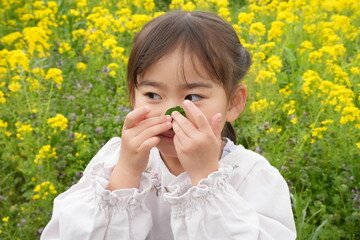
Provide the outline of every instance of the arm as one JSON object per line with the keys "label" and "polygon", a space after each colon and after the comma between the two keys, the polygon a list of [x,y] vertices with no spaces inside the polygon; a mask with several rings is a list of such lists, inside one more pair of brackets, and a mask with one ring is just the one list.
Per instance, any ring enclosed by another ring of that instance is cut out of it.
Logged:
{"label": "arm", "polygon": [[[65,192],[59,195],[54,201],[54,206],[52,218],[44,230],[41,239],[111,239],[115,235],[124,239],[144,239],[151,228],[151,214],[144,204],[143,200],[150,188],[150,181],[142,175],[142,183],[139,189],[124,189],[111,192],[107,190],[108,180],[119,155],[120,145],[120,138],[113,138],[99,151],[89,164],[84,173],[84,175],[80,181]],[[136,231],[136,226],[142,226],[140,231]]]}
{"label": "arm", "polygon": [[[192,187],[189,178],[185,175],[180,176],[173,184],[173,191],[165,195],[165,200],[169,202],[172,210],[171,217],[172,230],[176,239],[277,239],[295,239],[296,235],[295,228],[288,190],[286,183],[278,172],[269,165],[255,166],[245,177],[238,174],[241,174],[231,167],[220,167],[219,171],[212,173],[205,179],[201,180],[197,186]],[[233,186],[241,181],[241,183],[236,190]],[[229,181],[236,181],[230,185]],[[188,184],[184,184],[187,180]]]}
{"label": "arm", "polygon": [[122,135],[121,148],[119,140],[116,147],[111,147],[115,141],[111,141],[103,147],[91,162],[85,171],[84,176],[77,184],[55,199],[52,219],[44,231],[41,239],[102,239],[116,236],[125,239],[145,239],[151,228],[151,214],[146,208],[143,201],[145,193],[149,191],[150,187],[149,180],[142,175],[147,165],[150,151],[159,141],[158,134],[171,128],[170,118],[165,116],[146,118],[151,109],[147,107],[141,107],[129,113],[125,120]]}
{"label": "arm", "polygon": [[[171,204],[172,214],[172,229],[176,239],[295,239],[295,230],[288,189],[286,183],[277,170],[270,165],[265,159],[254,153],[250,154],[244,150],[233,151],[227,159],[234,160],[239,167],[226,169],[218,166],[221,146],[220,135],[221,115],[215,114],[210,122],[192,102],[184,101],[184,106],[188,119],[175,112],[171,115],[174,119],[173,126],[175,133],[174,142],[178,157],[186,172],[174,184],[176,189],[163,197]],[[230,184],[229,176],[234,176]]]}

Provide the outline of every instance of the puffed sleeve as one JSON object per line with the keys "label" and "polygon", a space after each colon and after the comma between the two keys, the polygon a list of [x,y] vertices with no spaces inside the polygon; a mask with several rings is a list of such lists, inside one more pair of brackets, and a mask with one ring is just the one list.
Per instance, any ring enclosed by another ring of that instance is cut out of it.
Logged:
{"label": "puffed sleeve", "polygon": [[59,195],[54,201],[53,215],[50,221],[44,230],[41,239],[115,239],[145,239],[152,226],[150,211],[145,207],[144,200],[145,196],[149,191],[151,186],[150,181],[146,176],[142,176],[139,189],[125,189],[113,191],[106,190],[111,172],[117,161],[117,156],[119,156],[120,142],[120,138],[113,138],[95,155],[84,172],[84,176],[80,180],[80,181],[65,192]]}
{"label": "puffed sleeve", "polygon": [[[270,166],[262,167],[255,167],[245,176],[240,176],[236,173],[237,169],[235,169],[231,166],[222,165],[217,172],[212,173],[207,178],[200,181],[197,186],[191,186],[190,178],[185,174],[179,176],[172,184],[169,188],[170,192],[164,195],[165,201],[169,202],[171,206],[171,225],[176,240],[189,239],[245,239],[249,240],[256,239],[295,239],[296,236],[288,189],[287,185],[280,174]],[[235,180],[235,185],[228,182]]]}

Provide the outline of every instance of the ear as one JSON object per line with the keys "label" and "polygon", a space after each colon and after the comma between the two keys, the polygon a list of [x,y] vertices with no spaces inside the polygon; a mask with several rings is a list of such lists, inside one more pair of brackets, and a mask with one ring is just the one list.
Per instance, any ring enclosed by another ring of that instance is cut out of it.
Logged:
{"label": "ear", "polygon": [[235,121],[244,109],[246,104],[247,96],[247,89],[245,85],[241,84],[239,85],[238,85],[230,100],[229,105],[226,121],[230,122]]}

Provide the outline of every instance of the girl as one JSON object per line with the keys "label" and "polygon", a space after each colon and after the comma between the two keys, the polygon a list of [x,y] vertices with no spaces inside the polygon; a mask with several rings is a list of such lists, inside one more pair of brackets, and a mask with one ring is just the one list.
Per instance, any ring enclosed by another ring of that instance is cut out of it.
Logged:
{"label": "girl", "polygon": [[[180,11],[168,13],[152,20],[136,35],[128,66],[128,82],[133,110],[125,119],[121,138],[113,138],[99,151],[86,168],[82,180],[55,199],[53,216],[43,232],[42,239],[240,239],[295,239],[295,228],[287,184],[277,170],[264,158],[240,145],[235,145],[235,134],[229,122],[235,121],[244,108],[247,95],[246,88],[239,83],[250,66],[250,57],[230,25],[217,16],[209,13]],[[175,111],[169,116],[164,114],[167,109],[179,105],[185,109],[186,117]]]}

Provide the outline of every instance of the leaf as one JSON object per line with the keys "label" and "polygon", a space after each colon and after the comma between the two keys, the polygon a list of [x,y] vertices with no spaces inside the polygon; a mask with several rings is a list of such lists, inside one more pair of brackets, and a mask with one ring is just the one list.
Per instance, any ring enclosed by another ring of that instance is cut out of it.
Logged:
{"label": "leaf", "polygon": [[181,114],[186,117],[186,116],[185,112],[183,108],[179,106],[175,106],[177,107],[169,108],[165,113],[165,115],[171,115],[172,112],[177,111]]}

